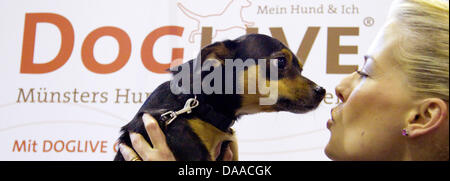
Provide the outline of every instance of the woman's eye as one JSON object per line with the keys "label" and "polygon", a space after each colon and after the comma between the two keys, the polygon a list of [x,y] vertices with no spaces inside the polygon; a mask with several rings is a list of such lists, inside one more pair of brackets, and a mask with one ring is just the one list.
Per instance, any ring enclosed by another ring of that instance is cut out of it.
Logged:
{"label": "woman's eye", "polygon": [[276,59],[274,60],[276,61],[272,61],[272,63],[274,66],[279,68],[280,69],[284,69],[285,65],[286,67],[287,61],[285,57],[280,57]]}

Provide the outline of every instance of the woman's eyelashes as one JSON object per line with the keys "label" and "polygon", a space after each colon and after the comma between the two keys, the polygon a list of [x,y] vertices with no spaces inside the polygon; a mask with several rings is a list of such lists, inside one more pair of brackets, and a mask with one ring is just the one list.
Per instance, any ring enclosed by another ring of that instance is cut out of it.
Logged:
{"label": "woman's eyelashes", "polygon": [[367,61],[371,58],[369,56],[365,56],[364,59],[364,64],[362,68],[361,69],[361,70],[356,69],[355,72],[361,76],[359,77],[365,78],[369,77],[368,73],[365,72],[367,71],[364,71],[367,65]]}
{"label": "woman's eyelashes", "polygon": [[361,68],[361,70],[356,69],[355,71],[361,78],[365,78],[369,77],[368,72],[367,74],[364,70],[365,66]]}
{"label": "woman's eyelashes", "polygon": [[365,78],[370,76],[368,74],[358,70],[356,70],[357,74],[358,74],[362,77],[364,77]]}

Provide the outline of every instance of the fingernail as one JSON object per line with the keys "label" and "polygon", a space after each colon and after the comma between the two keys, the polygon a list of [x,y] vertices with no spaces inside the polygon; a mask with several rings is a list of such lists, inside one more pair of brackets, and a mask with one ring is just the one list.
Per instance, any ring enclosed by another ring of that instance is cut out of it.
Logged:
{"label": "fingernail", "polygon": [[149,114],[145,113],[143,116],[143,119],[144,123],[148,124],[149,123],[155,122],[154,118],[153,120],[152,118]]}
{"label": "fingernail", "polygon": [[145,125],[148,126],[149,126],[149,128],[153,130],[156,129],[158,124],[155,119],[153,119],[150,115],[146,113],[145,115],[144,113],[143,120]]}
{"label": "fingernail", "polygon": [[124,155],[124,149],[122,144],[120,142],[118,151],[123,155]]}
{"label": "fingernail", "polygon": [[136,135],[137,134],[133,132],[129,132],[129,135],[131,139],[132,141],[133,139]]}
{"label": "fingernail", "polygon": [[147,113],[143,114],[142,118],[144,122],[144,123],[148,123],[149,118]]}

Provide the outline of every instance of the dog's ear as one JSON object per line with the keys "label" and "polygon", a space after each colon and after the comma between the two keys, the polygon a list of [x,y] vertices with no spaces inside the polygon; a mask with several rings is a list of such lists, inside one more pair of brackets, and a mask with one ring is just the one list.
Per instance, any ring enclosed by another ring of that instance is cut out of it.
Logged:
{"label": "dog's ear", "polygon": [[236,46],[237,48],[237,43],[234,41],[230,40],[226,40],[221,42],[216,42],[212,44],[210,44],[201,49],[200,54],[199,52],[198,57],[180,65],[175,66],[165,70],[173,74],[176,74],[183,70],[183,68],[190,68],[190,72],[193,72],[193,70],[197,70],[197,68],[200,64],[198,63],[201,63],[201,65],[210,64],[214,66],[220,66],[220,64],[224,65],[225,59],[231,59],[234,57]]}
{"label": "dog's ear", "polygon": [[217,60],[224,65],[225,59],[230,59],[234,58],[235,51],[237,46],[237,42],[230,40],[226,40],[221,42],[216,42],[212,44],[208,45],[203,48],[202,49],[197,60],[202,60],[200,61],[202,64],[206,62],[204,61],[213,60]]}
{"label": "dog's ear", "polygon": [[166,69],[166,71],[171,73],[173,75],[177,74],[183,70],[183,68],[189,68],[190,71],[188,72],[192,72],[193,65],[194,59],[192,59],[187,62],[182,64],[171,67],[168,69]]}

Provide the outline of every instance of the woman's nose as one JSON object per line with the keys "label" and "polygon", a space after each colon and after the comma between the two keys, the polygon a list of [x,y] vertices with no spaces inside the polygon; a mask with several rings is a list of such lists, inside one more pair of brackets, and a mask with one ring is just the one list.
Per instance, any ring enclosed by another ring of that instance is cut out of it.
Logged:
{"label": "woman's nose", "polygon": [[352,74],[341,80],[341,81],[335,88],[335,93],[338,98],[343,102],[345,102],[350,94],[352,89],[351,84],[352,86],[351,81],[354,74]]}
{"label": "woman's nose", "polygon": [[336,85],[335,92],[336,95],[340,101],[345,102],[345,99],[342,92],[343,92],[343,88],[342,87],[338,85],[337,87]]}

